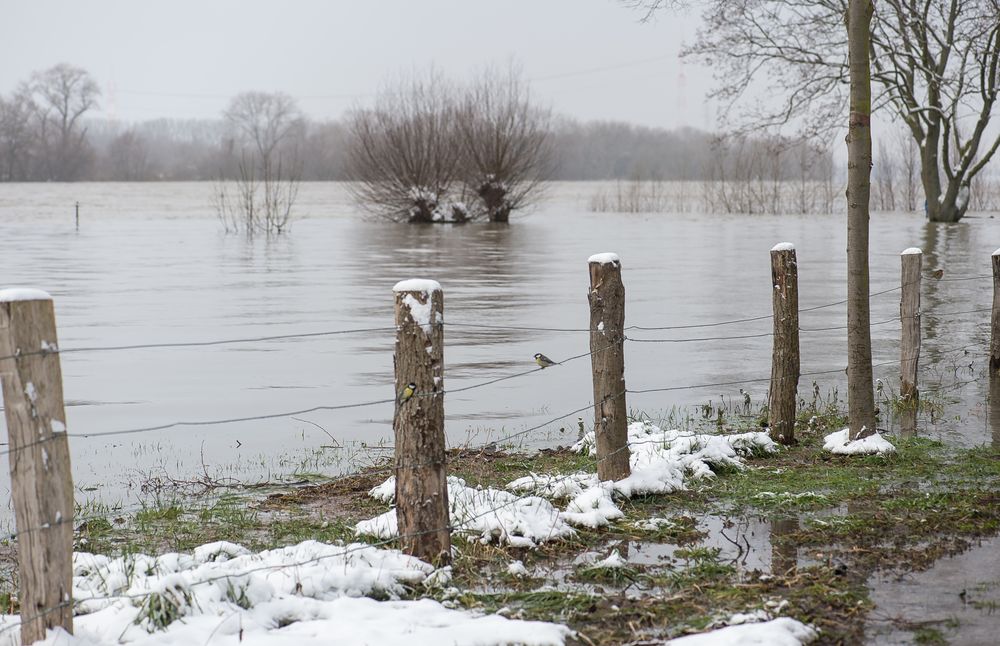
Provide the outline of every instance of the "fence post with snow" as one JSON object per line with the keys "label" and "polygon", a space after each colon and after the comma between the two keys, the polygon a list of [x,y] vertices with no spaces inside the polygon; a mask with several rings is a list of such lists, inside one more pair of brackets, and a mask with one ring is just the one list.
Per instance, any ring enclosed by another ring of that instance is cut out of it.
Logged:
{"label": "fence post with snow", "polygon": [[588,258],[590,281],[588,297],[590,308],[590,345],[593,379],[595,414],[594,424],[596,443],[597,470],[600,481],[619,480],[630,475],[630,455],[627,442],[627,415],[624,374],[625,306],[625,291],[621,276],[621,261],[615,253],[601,253]]}
{"label": "fence post with snow", "polygon": [[403,551],[434,564],[450,563],[451,547],[444,426],[443,291],[437,281],[413,279],[397,283],[394,288],[396,339],[394,362],[396,397],[394,420],[395,447],[396,507],[398,530]]}
{"label": "fence post with snow", "polygon": [[920,300],[922,257],[922,251],[915,247],[904,250],[901,254],[901,286],[900,309],[901,332],[900,355],[900,397],[903,404],[900,417],[900,429],[903,436],[915,436],[919,399],[918,376],[918,366],[921,344],[920,319]]}
{"label": "fence post with snow", "polygon": [[20,584],[21,640],[25,645],[44,639],[48,628],[60,627],[73,633],[72,572],[74,500],[53,302],[46,292],[28,289],[0,290],[0,375],[8,434],[12,497],[16,520]]}
{"label": "fence post with snow", "polygon": [[794,443],[797,388],[800,375],[800,359],[797,260],[794,245],[788,242],[776,244],[770,251],[773,313],[773,339],[772,364],[768,403],[770,436],[775,441],[784,444]]}

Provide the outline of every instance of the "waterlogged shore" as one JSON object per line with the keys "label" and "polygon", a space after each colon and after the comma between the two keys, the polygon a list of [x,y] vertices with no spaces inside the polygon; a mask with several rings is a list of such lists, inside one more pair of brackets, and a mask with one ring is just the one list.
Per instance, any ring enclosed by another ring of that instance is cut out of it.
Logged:
{"label": "waterlogged shore", "polygon": [[[956,574],[946,566],[939,582],[935,562],[962,553],[1000,532],[1000,451],[986,447],[959,449],[929,440],[892,438],[898,450],[884,456],[834,456],[822,450],[823,437],[843,422],[834,412],[803,412],[798,445],[772,453],[749,452],[736,464],[715,463],[709,477],[687,479],[681,491],[613,498],[622,515],[594,528],[577,524],[569,534],[528,547],[455,534],[455,559],[446,585],[402,584],[401,599],[434,599],[446,608],[563,624],[574,631],[567,644],[651,643],[723,626],[786,616],[818,629],[818,643],[943,643],[982,631],[979,617],[998,602],[996,582],[987,568],[964,573],[965,589],[950,591]],[[76,550],[112,556],[185,552],[212,541],[232,541],[254,552],[316,540],[336,545],[365,542],[391,550],[395,541],[356,534],[357,525],[392,508],[368,494],[392,474],[391,464],[383,461],[348,477],[263,491],[234,493],[220,488],[198,497],[163,496],[136,514],[120,514],[111,509],[80,509]],[[448,471],[472,488],[505,490],[509,483],[528,476],[594,473],[594,458],[563,448],[523,454],[498,450],[451,451]],[[922,610],[921,595],[931,599],[961,593],[974,604],[968,613],[944,617]],[[922,590],[909,590],[908,604],[891,604],[893,586],[911,573],[921,573]],[[3,581],[9,610],[14,580]]]}

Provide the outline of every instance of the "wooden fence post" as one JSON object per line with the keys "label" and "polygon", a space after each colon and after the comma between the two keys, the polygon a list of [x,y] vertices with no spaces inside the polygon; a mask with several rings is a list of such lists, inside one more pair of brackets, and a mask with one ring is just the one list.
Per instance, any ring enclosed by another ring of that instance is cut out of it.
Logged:
{"label": "wooden fence post", "polygon": [[615,253],[605,253],[592,256],[588,259],[590,282],[588,298],[590,306],[590,346],[592,365],[595,412],[594,422],[598,476],[601,481],[618,480],[630,476],[630,452],[628,446],[628,428],[624,373],[624,345],[625,293],[621,275],[621,261]]}
{"label": "wooden fence post", "polygon": [[799,323],[798,304],[797,259],[793,243],[784,242],[776,245],[770,250],[773,312],[773,339],[772,368],[768,404],[770,436],[774,441],[790,445],[795,442],[794,434],[797,388],[800,372]]}
{"label": "wooden fence post", "polygon": [[901,292],[900,309],[901,331],[901,361],[900,366],[901,376],[900,395],[902,403],[901,421],[901,434],[907,438],[916,435],[916,425],[919,403],[918,366],[921,344],[920,294],[921,284],[922,252],[919,248],[908,248],[901,253]]}
{"label": "wooden fence post", "polygon": [[991,256],[993,277],[993,299],[991,319],[991,337],[990,352],[989,373],[991,377],[995,377],[1000,376],[1000,249],[996,249]]}
{"label": "wooden fence post", "polygon": [[405,280],[394,286],[396,341],[394,360],[396,399],[394,419],[395,444],[396,504],[397,523],[403,551],[435,565],[450,563],[451,547],[444,427],[443,338],[443,292],[436,280]]}
{"label": "wooden fence post", "polygon": [[72,572],[74,500],[53,302],[44,291],[25,289],[7,289],[0,292],[0,372],[9,443],[12,493],[17,530],[21,617],[21,642],[28,645],[45,638],[47,629],[58,627],[73,632]]}

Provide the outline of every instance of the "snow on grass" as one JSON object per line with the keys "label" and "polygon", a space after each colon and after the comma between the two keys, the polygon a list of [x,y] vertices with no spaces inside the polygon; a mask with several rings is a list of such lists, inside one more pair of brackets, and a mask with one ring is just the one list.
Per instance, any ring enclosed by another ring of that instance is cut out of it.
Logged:
{"label": "snow on grass", "polygon": [[586,527],[595,528],[609,524],[610,521],[621,517],[625,514],[615,505],[612,496],[615,487],[610,483],[600,483],[595,486],[580,493],[571,500],[566,509],[560,515],[562,519],[571,524]]}
{"label": "snow on grass", "polygon": [[654,518],[642,519],[632,522],[633,527],[642,531],[657,531],[661,529],[674,529],[680,526],[677,522],[671,519],[659,517],[652,517]]}
{"label": "snow on grass", "polygon": [[[647,493],[664,493],[685,489],[685,480],[713,477],[715,468],[743,469],[745,457],[777,451],[777,446],[763,431],[730,435],[691,434],[675,430],[665,431],[648,422],[634,422],[628,427],[632,475],[620,481],[601,483],[595,473],[578,473],[565,475],[533,474],[510,482],[506,488],[528,497],[519,497],[507,491],[469,487],[459,478],[449,477],[448,485],[451,522],[457,533],[465,533],[486,543],[493,539],[516,546],[532,547],[540,543],[573,535],[572,525],[594,528],[606,525],[624,515],[614,502],[615,494],[626,498]],[[397,536],[396,513],[393,509],[377,517],[360,523],[355,527],[358,534],[388,539]],[[395,478],[390,478],[369,492],[372,497],[390,503],[394,500]],[[594,445],[594,435],[591,431],[573,447],[574,451],[588,453]],[[545,499],[568,500],[566,508],[560,511]]]}
{"label": "snow on grass", "polygon": [[[496,489],[468,487],[462,478],[450,476],[448,480],[449,511],[453,534],[466,535],[469,540],[479,540],[485,544],[494,540],[517,547],[534,547],[540,542],[573,536],[575,532],[548,500],[535,496],[520,497],[510,492]],[[358,523],[355,528],[356,534],[388,539],[399,535],[395,508],[387,512],[372,519]],[[368,493],[379,500],[391,502],[394,496],[395,478],[391,477]]]}
{"label": "snow on grass", "polygon": [[613,550],[609,556],[602,560],[595,562],[586,569],[594,570],[599,569],[611,570],[624,568],[628,566],[627,560],[622,557],[617,549]]}
{"label": "snow on grass", "polygon": [[508,565],[507,570],[508,575],[516,577],[527,577],[529,573],[522,560],[515,560]]}
{"label": "snow on grass", "polygon": [[[507,644],[562,645],[571,631],[557,624],[510,620],[496,615],[484,616],[446,608],[434,600],[398,600],[407,589],[433,578],[440,580],[442,571],[403,553],[358,544],[339,546],[306,540],[302,544],[253,554],[233,543],[214,543],[197,548],[192,554],[134,555],[112,559],[104,556],[82,553],[74,554],[73,596],[79,601],[74,620],[75,636],[52,630],[42,645],[83,646],[118,643],[149,645],[222,643],[255,646],[306,646],[328,644],[335,638],[337,645],[392,644],[415,646],[447,643],[479,646]],[[17,615],[2,615],[0,629],[17,625]],[[17,630],[6,631],[0,644],[17,644]]]}
{"label": "snow on grass", "polygon": [[665,642],[669,646],[797,646],[810,643],[819,638],[815,629],[792,618],[782,617],[773,620],[759,623],[746,623],[727,627],[703,633],[685,636]]}
{"label": "snow on grass", "polygon": [[828,435],[824,439],[824,450],[841,455],[865,455],[890,453],[895,451],[895,446],[877,432],[864,438],[856,440],[850,440],[850,429],[846,428]]}

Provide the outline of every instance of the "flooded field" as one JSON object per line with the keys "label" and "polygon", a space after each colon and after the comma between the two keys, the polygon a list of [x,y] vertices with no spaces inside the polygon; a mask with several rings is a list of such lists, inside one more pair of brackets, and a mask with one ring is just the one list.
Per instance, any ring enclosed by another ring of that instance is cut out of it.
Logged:
{"label": "flooded field", "polygon": [[[44,288],[55,297],[61,347],[66,350],[209,341],[360,330],[365,332],[216,345],[65,352],[62,358],[77,498],[114,502],[203,477],[259,481],[343,472],[379,453],[370,448],[392,443],[391,403],[322,411],[314,409],[392,399],[392,285],[401,278],[424,277],[439,280],[445,289],[446,388],[455,389],[531,369],[535,351],[558,360],[588,352],[587,259],[595,251],[621,254],[627,293],[627,324],[661,330],[634,330],[626,347],[626,380],[630,394],[629,409],[678,423],[708,407],[743,406],[742,386],[754,409],[764,400],[770,368],[770,320],[717,324],[770,314],[769,248],[779,241],[793,241],[798,248],[801,305],[803,312],[801,397],[845,393],[845,217],[589,213],[594,184],[558,184],[540,208],[505,228],[486,225],[418,227],[367,221],[355,210],[341,184],[303,184],[299,218],[288,235],[252,240],[224,233],[211,210],[210,184],[66,184],[0,185],[0,283]],[[1000,243],[1000,223],[972,215],[957,226],[929,226],[917,214],[877,214],[872,219],[872,318],[876,371],[887,394],[898,387],[898,291],[899,277],[899,252],[913,245],[925,249],[924,269],[944,269],[942,279],[924,277],[922,387],[936,410],[922,422],[924,434],[960,446],[991,442],[984,379],[991,291],[988,256]],[[535,426],[542,428],[518,439],[528,446],[567,444],[577,436],[577,419],[592,397],[588,357],[446,398],[447,433],[452,446],[483,444]],[[73,203],[80,202],[81,228],[74,229]]]}

